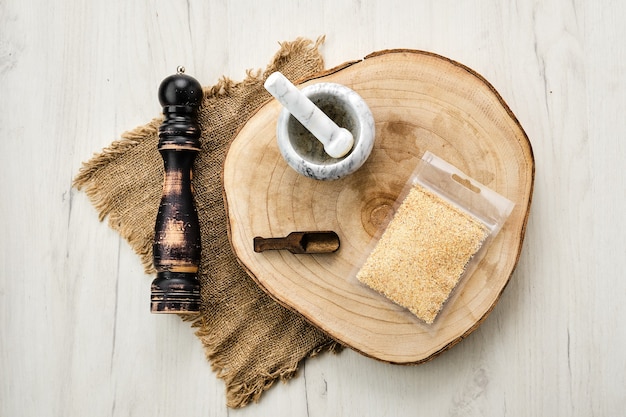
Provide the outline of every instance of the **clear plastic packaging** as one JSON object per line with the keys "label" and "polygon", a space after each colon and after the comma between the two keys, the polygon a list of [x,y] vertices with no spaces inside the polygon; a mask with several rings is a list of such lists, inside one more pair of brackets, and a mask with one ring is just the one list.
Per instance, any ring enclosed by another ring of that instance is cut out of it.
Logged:
{"label": "clear plastic packaging", "polygon": [[394,213],[373,240],[367,255],[355,275],[357,280],[395,303],[407,309],[424,324],[430,326],[435,324],[460,288],[469,279],[485,253],[490,243],[497,234],[513,209],[514,203],[468,176],[455,167],[430,152],[426,152],[396,202]]}

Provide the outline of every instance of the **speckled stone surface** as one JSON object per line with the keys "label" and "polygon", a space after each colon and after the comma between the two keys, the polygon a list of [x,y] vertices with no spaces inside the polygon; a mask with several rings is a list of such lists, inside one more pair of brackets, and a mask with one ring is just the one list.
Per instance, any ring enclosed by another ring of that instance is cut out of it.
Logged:
{"label": "speckled stone surface", "polygon": [[323,144],[317,140],[308,130],[285,109],[281,111],[277,125],[277,140],[280,151],[288,165],[301,174],[317,180],[336,180],[352,173],[362,166],[369,156],[373,147],[375,135],[375,126],[372,114],[366,103],[357,93],[345,86],[333,83],[320,83],[305,87],[301,91],[329,117],[339,126],[349,130],[354,138],[354,145],[351,151],[345,156],[341,158],[332,158],[324,150]]}

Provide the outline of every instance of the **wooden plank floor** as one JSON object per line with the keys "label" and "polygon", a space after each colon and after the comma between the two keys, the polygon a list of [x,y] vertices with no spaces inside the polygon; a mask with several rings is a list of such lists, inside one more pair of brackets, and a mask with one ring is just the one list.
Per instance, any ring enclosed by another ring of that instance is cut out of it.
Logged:
{"label": "wooden plank floor", "polygon": [[[2,236],[0,243],[0,416],[313,416],[622,416],[626,407],[626,302],[626,220],[626,197],[622,165],[626,158],[624,111],[626,107],[626,3],[604,0],[593,2],[554,0],[399,1],[322,0],[317,2],[273,1],[149,1],[7,0],[0,2],[0,138],[4,147],[0,157]],[[278,48],[278,42],[327,35],[322,51],[328,68],[385,48],[419,48],[446,56],[473,68],[493,84],[521,122],[532,143],[536,160],[535,193],[520,263],[495,310],[471,336],[429,364],[407,367],[386,365],[348,350],[338,355],[323,355],[306,362],[295,380],[271,388],[258,403],[239,410],[226,409],[223,382],[215,377],[191,328],[177,318],[151,315],[148,308],[150,276],[144,275],[138,259],[124,240],[100,221],[85,195],[70,186],[83,161],[126,131],[160,114],[156,91],[161,80],[182,64],[205,85],[215,84],[222,74],[240,81],[247,69],[263,68]]]}

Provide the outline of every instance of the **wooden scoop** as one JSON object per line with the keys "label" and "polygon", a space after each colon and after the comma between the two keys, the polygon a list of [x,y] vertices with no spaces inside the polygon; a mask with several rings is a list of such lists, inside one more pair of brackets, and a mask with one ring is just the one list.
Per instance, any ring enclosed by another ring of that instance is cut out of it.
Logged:
{"label": "wooden scoop", "polygon": [[287,237],[271,238],[254,237],[254,252],[262,252],[268,250],[287,250],[294,254],[309,254],[332,253],[339,249],[340,243],[338,235],[332,231],[311,231],[307,232],[291,232]]}

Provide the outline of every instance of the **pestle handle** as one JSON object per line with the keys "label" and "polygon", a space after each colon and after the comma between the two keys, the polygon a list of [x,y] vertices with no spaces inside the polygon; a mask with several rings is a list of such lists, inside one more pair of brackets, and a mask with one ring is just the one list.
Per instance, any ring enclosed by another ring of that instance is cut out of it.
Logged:
{"label": "pestle handle", "polygon": [[296,87],[280,72],[274,72],[267,79],[264,84],[265,89],[274,97],[308,130],[324,145],[324,149],[327,154],[334,158],[340,158],[349,153],[354,144],[354,139],[352,133],[346,129],[339,126],[325,114],[307,97]]}
{"label": "pestle handle", "polygon": [[159,100],[163,108],[164,119],[159,128],[159,138],[158,149],[163,159],[164,171],[163,191],[155,224],[155,234],[153,246],[153,262],[158,275],[151,285],[151,313],[194,313],[200,310],[200,284],[197,276],[200,262],[201,246],[200,228],[191,185],[193,162],[200,149],[200,128],[197,118],[203,95],[201,85],[193,77],[183,74],[184,69],[179,68],[178,73],[165,78],[159,88]]}

